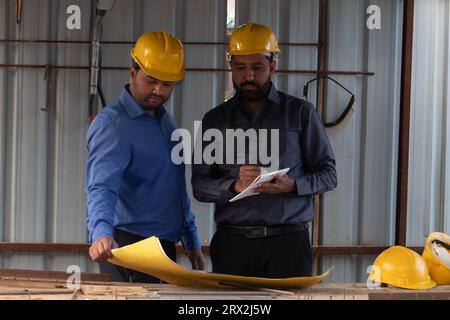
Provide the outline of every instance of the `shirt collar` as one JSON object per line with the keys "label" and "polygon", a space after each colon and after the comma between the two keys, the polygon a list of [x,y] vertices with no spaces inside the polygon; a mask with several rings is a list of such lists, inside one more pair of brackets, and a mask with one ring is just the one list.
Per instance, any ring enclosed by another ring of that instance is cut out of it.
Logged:
{"label": "shirt collar", "polygon": [[276,88],[275,89],[275,85],[271,82],[271,86],[267,99],[276,104],[280,104],[280,99],[279,94]]}
{"label": "shirt collar", "polygon": [[[130,118],[134,119],[147,113],[136,101],[132,96],[130,92],[129,91],[129,84],[127,84],[124,88],[119,98],[119,99],[121,103],[124,107],[130,117]],[[156,108],[155,113],[156,118],[160,119],[164,114],[165,110],[163,106],[159,106],[161,107]]]}

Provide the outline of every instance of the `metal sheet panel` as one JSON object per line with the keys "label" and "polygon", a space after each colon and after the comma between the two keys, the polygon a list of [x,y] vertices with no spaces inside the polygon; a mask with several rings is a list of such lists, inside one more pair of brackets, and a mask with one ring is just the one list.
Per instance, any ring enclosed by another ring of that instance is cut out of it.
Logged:
{"label": "metal sheet panel", "polygon": [[413,53],[410,142],[410,149],[409,154],[410,162],[408,182],[408,206],[407,245],[423,245],[428,234],[433,231],[450,232],[449,189],[450,184],[449,129],[449,101],[448,97],[449,81],[450,23],[449,19],[450,11],[450,5],[448,1],[437,0],[429,1],[415,1]]}
{"label": "metal sheet panel", "polygon": [[[2,105],[0,116],[1,123],[0,164],[2,164],[1,187],[2,240],[24,242],[86,242],[87,238],[85,223],[86,214],[84,189],[85,145],[85,136],[87,128],[89,71],[83,70],[52,70],[52,110],[48,113],[39,110],[46,104],[47,93],[43,69],[0,69],[0,82]],[[225,41],[226,1],[190,1],[188,7],[184,1],[167,1],[163,3],[156,1],[117,1],[115,8],[104,18],[103,41],[135,41],[142,32],[163,29],[173,33],[185,41]],[[14,5],[10,1],[0,0],[1,15],[0,32],[2,38],[78,40],[89,40],[93,2],[88,0],[78,1],[57,1],[51,0],[24,3],[22,23],[16,26],[14,15]],[[188,127],[196,120],[200,120],[205,111],[223,101],[222,73],[188,73],[184,82],[175,89],[175,93],[167,107],[182,126]],[[1,63],[77,65],[89,66],[90,46],[86,44],[60,44],[56,45],[28,44],[1,44],[0,51]],[[4,267],[58,270],[64,271],[70,264],[75,264],[88,271],[96,270],[96,265],[91,263],[82,255],[4,254]],[[223,67],[223,47],[200,46],[186,48],[187,67]],[[105,71],[101,77],[106,101],[110,102],[116,99],[129,77],[127,71]],[[103,45],[103,66],[129,66],[131,59],[129,53],[131,45]],[[209,243],[213,228],[211,206],[193,202],[203,245]],[[80,6],[82,17],[82,30],[67,30],[66,25],[66,8],[73,3]],[[186,174],[189,180],[189,167]]]}
{"label": "metal sheet panel", "polygon": [[[194,133],[193,129],[194,121],[200,121],[206,112],[224,101],[225,88],[223,83],[224,73],[218,72],[187,72],[181,90],[181,94],[174,97],[176,108],[174,112],[181,127],[189,129],[193,138]],[[184,17],[178,28],[180,35],[184,41],[192,42],[196,41],[209,42],[226,42],[226,1],[195,0],[186,2]],[[225,49],[223,45],[215,46],[208,45],[196,46],[186,46],[186,66],[197,68],[225,68]],[[213,208],[212,204],[201,203],[195,200],[192,195],[191,178],[191,165],[186,165],[186,179],[192,202],[192,208],[196,215],[197,225],[203,246],[209,244],[214,231]]]}
{"label": "metal sheet panel", "polygon": [[[376,75],[372,77],[334,76],[356,94],[355,115],[349,126],[331,139],[337,160],[339,187],[322,198],[322,243],[346,245],[357,244],[381,245],[394,243],[397,144],[402,8],[402,1],[329,0],[329,69],[374,71]],[[86,242],[84,180],[85,140],[88,99],[88,72],[84,70],[53,70],[52,112],[46,113],[40,110],[46,103],[46,86],[43,69],[0,69],[0,235],[3,241]],[[448,100],[446,93],[448,88],[449,3],[442,0],[417,0],[416,5],[410,166],[410,186],[408,221],[408,245],[420,245],[428,232],[438,228],[449,233],[450,219],[447,191],[450,185],[449,160]],[[189,0],[141,1],[117,1],[116,6],[105,17],[103,39],[113,41],[134,41],[144,31],[164,29],[177,35],[184,41],[225,41],[226,1]],[[73,1],[44,0],[25,2],[22,23],[15,25],[13,1],[0,0],[0,38],[89,40],[92,2],[87,0]],[[318,0],[291,1],[237,0],[236,7],[237,25],[250,19],[269,25],[283,42],[318,42]],[[168,106],[181,126],[191,129],[194,120],[200,120],[205,112],[223,101],[225,87],[223,74],[188,72],[182,84],[177,86]],[[89,45],[60,45],[6,44],[0,43],[0,63],[24,63],[89,65]],[[95,270],[96,266],[80,255],[18,255],[3,255],[3,267],[63,270],[70,264],[77,264],[87,271]],[[365,281],[366,269],[374,257],[333,256],[322,258],[322,267],[337,266],[329,281]],[[186,67],[217,68],[226,67],[223,46],[198,46],[186,45]],[[317,69],[317,47],[283,47],[278,64],[278,69]],[[101,78],[107,102],[115,100],[128,78],[127,71],[104,71]],[[214,230],[211,206],[192,201],[203,244],[208,244]],[[103,64],[107,66],[129,66],[131,45],[103,45]],[[314,75],[278,74],[273,79],[279,89],[300,97],[303,84]],[[329,84],[324,112],[327,120],[334,119],[345,106],[347,96]],[[365,26],[366,9],[369,4],[379,4],[382,15],[382,30],[369,31]],[[67,31],[65,9],[72,4],[80,5],[82,12],[82,30]],[[310,100],[316,100],[313,85]],[[188,187],[191,171],[187,168]]]}
{"label": "metal sheet panel", "polygon": [[[44,73],[40,70],[15,70],[11,69],[6,71],[6,78],[5,101],[6,125],[2,131],[6,138],[6,145],[3,151],[3,159],[5,167],[4,184],[6,186],[4,196],[4,231],[3,238],[7,241],[27,242],[32,241],[45,241],[46,225],[46,192],[47,176],[46,172],[47,162],[47,117],[39,108],[45,104],[45,92]],[[43,2],[41,6],[33,11],[27,11],[23,13],[22,27],[16,27],[14,19],[5,19],[4,32],[5,36],[16,37],[34,37],[47,31],[49,25],[40,23],[39,18],[48,19],[47,3]],[[43,63],[48,53],[47,48],[42,47],[37,50],[31,50],[29,45],[23,44],[9,51],[6,60],[12,63]],[[31,266],[43,267],[43,258],[37,255],[20,254],[13,256],[5,256],[3,263],[5,267]],[[9,3],[7,10],[13,9]],[[2,14],[8,14],[6,10]]]}
{"label": "metal sheet panel", "polygon": [[[4,196],[6,188],[5,181],[5,176],[6,172],[5,168],[6,136],[6,116],[7,112],[6,108],[7,98],[6,92],[7,92],[7,69],[0,69],[0,238],[3,242],[4,236],[4,231],[5,203],[4,205],[5,198]],[[0,19],[0,38],[6,38],[6,19]],[[5,63],[7,54],[6,44],[0,44],[0,61]],[[7,12],[7,5],[6,1],[0,1],[0,12]],[[3,256],[0,256],[0,268],[3,264]]]}
{"label": "metal sheet panel", "polygon": [[[396,176],[396,152],[398,124],[399,80],[401,49],[401,23],[402,1],[372,1],[340,0],[329,2],[329,26],[328,69],[346,71],[375,71],[374,77],[340,76],[331,75],[356,95],[354,120],[343,130],[330,139],[336,156],[338,176],[338,188],[322,196],[321,215],[322,244],[359,245],[383,245],[393,242],[395,210]],[[238,24],[251,20],[269,25],[279,37],[280,41],[293,42],[318,42],[318,1],[272,1],[268,2],[237,0]],[[329,281],[363,281],[366,277],[364,259],[350,256],[332,256],[322,258],[322,266],[325,271],[330,265],[336,265]],[[317,48],[285,47],[278,67],[293,69],[317,69]],[[329,81],[323,117],[329,121],[335,119],[345,107],[350,96]],[[303,86],[313,75],[289,75],[278,75],[277,88],[296,96],[301,96]],[[378,4],[382,13],[382,30],[369,31],[366,27],[366,8],[371,4]],[[315,86],[312,87],[310,101],[315,101]]]}
{"label": "metal sheet panel", "polygon": [[[337,136],[331,139],[337,160],[338,180],[339,187],[323,197],[322,208],[323,219],[322,228],[324,244],[339,243],[345,245],[385,245],[394,242],[397,162],[398,118],[399,94],[400,90],[401,24],[402,1],[342,1],[330,1],[329,70],[364,70],[374,72],[375,76],[363,77],[334,77],[355,94],[356,101],[354,106],[355,112],[354,118],[350,125]],[[371,258],[327,257],[322,259],[324,268],[331,264],[345,266],[340,274],[333,273],[330,281],[364,281],[367,277],[366,270]],[[335,119],[345,106],[349,98],[334,86],[327,91],[327,106],[325,114],[328,119]],[[366,8],[373,4],[379,5],[382,13],[382,21],[381,30],[369,30],[366,26]]]}

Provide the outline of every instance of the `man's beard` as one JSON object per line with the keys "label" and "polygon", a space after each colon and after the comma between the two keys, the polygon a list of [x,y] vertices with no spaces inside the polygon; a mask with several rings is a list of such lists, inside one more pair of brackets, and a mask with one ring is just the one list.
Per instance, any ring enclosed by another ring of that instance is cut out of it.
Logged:
{"label": "man's beard", "polygon": [[[146,111],[152,111],[156,109],[166,103],[170,97],[165,97],[161,95],[153,94],[147,94],[145,95],[141,93],[138,89],[137,85],[134,83],[130,83],[129,87],[129,91],[135,100],[140,106],[140,107]],[[153,97],[156,98],[157,102],[153,101],[150,104],[149,99]]]}
{"label": "man's beard", "polygon": [[[145,110],[148,111],[152,111],[166,103],[168,99],[160,95],[155,95],[153,94],[148,96],[141,102],[144,102],[145,103],[141,103],[141,107]],[[152,101],[151,105],[148,100],[153,97],[156,98],[157,98],[158,102],[156,104]]]}
{"label": "man's beard", "polygon": [[[247,81],[243,82],[240,86],[238,86],[233,82],[234,87],[238,96],[241,100],[250,101],[257,101],[262,99],[266,97],[270,89],[271,85],[271,80],[270,78],[261,86],[260,86],[256,83],[251,81]],[[257,90],[246,90],[244,89],[246,85],[253,86]]]}

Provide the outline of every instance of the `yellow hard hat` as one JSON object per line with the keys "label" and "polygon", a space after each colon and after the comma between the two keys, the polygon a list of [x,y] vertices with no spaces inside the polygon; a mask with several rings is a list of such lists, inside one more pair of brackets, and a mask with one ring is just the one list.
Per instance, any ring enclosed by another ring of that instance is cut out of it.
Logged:
{"label": "yellow hard hat", "polygon": [[433,280],[439,285],[450,285],[450,236],[446,234],[438,232],[432,232],[428,237],[425,246],[424,251],[422,255],[429,269],[430,275]]}
{"label": "yellow hard hat", "polygon": [[159,80],[174,82],[183,79],[184,75],[184,52],[182,43],[178,39],[167,32],[163,31],[158,32],[146,32],[139,37],[134,47],[131,51],[131,55],[133,59],[145,73]]}
{"label": "yellow hard hat", "polygon": [[431,280],[427,265],[422,257],[415,252],[405,247],[399,246],[393,246],[383,251],[376,259],[369,274],[369,280],[388,284],[397,287],[408,289],[429,289],[435,287],[436,283]]}
{"label": "yellow hard hat", "polygon": [[254,23],[250,21],[236,28],[232,33],[230,37],[228,55],[249,55],[259,53],[264,53],[271,52],[276,55],[281,52],[278,45],[277,39],[271,29],[263,25]]}

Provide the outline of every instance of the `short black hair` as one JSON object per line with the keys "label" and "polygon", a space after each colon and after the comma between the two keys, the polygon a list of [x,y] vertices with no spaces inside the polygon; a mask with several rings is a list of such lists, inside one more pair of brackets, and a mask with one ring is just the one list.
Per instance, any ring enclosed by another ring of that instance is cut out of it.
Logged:
{"label": "short black hair", "polygon": [[132,66],[135,71],[139,71],[141,69],[139,65],[133,60],[132,61]]}

